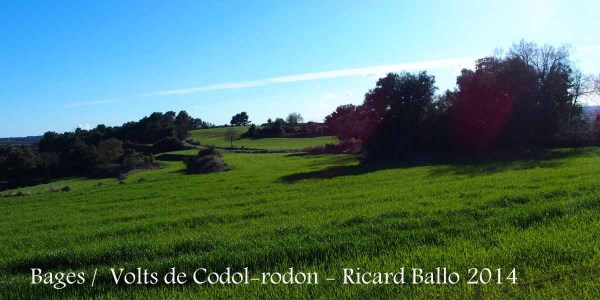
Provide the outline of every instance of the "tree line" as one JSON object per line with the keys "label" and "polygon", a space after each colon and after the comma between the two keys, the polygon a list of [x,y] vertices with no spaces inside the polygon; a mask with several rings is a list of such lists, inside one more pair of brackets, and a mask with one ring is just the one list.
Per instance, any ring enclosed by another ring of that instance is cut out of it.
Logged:
{"label": "tree line", "polygon": [[254,123],[249,127],[248,132],[243,135],[243,137],[256,138],[281,137],[294,137],[298,138],[323,136],[331,134],[328,127],[322,123],[310,122],[303,123],[304,119],[300,113],[292,112],[285,119],[281,118],[276,118],[274,121],[270,118],[258,128]]}
{"label": "tree line", "polygon": [[[449,152],[470,153],[519,148],[596,145],[600,142],[600,114],[591,119],[586,116],[581,98],[600,91],[600,76],[584,76],[571,59],[569,47],[540,46],[534,43],[522,41],[513,45],[506,54],[499,54],[482,58],[476,61],[474,69],[463,69],[457,77],[455,88],[438,94],[434,76],[424,71],[417,73],[390,73],[377,81],[376,86],[365,94],[363,103],[342,105],[326,117],[324,124],[310,122],[304,123],[300,113],[291,113],[285,118],[270,119],[260,126],[253,125],[246,112],[235,114],[230,122],[232,126],[250,126],[244,137],[253,138],[276,137],[304,137],[334,134],[341,140],[341,144],[332,148],[340,151],[344,147],[360,148],[366,160],[401,159],[412,153],[435,152]],[[216,126],[190,115],[185,111],[178,112],[169,111],[165,113],[156,112],[139,120],[112,127],[100,125],[90,130],[79,129],[66,133],[46,132],[36,148],[0,146],[0,182],[6,180],[39,178],[47,179],[52,177],[79,174],[113,174],[154,165],[152,153],[183,149],[183,141],[191,130]]]}
{"label": "tree line", "polygon": [[137,169],[146,168],[154,166],[153,152],[160,152],[184,149],[181,141],[187,138],[191,130],[215,126],[198,118],[193,118],[185,111],[176,112],[170,111],[165,113],[156,112],[138,121],[127,122],[121,126],[112,127],[100,125],[90,130],[84,130],[79,128],[73,132],[58,133],[54,132],[46,132],[38,143],[37,148],[6,146],[0,147],[0,181],[9,180],[9,185],[24,185],[40,183],[54,177],[78,175],[91,176],[111,176]]}
{"label": "tree line", "polygon": [[[281,118],[276,118],[274,121],[270,118],[264,123],[258,126],[249,120],[249,116],[245,111],[232,116],[231,123],[230,121],[231,126],[249,126],[248,131],[242,135],[242,138],[258,138],[281,137],[312,137],[328,135],[330,134],[328,127],[321,123],[311,122],[303,123],[304,119],[300,113],[294,112],[290,113],[285,119]],[[236,137],[234,131],[227,131],[225,138],[231,142]]]}
{"label": "tree line", "polygon": [[391,73],[378,80],[375,87],[367,92],[361,105],[342,105],[325,118],[325,124],[343,141],[360,142],[366,160],[398,159],[415,152],[480,152],[516,148],[592,145],[600,140],[600,116],[595,118],[595,125],[591,125],[584,112],[582,97],[598,91],[598,77],[584,76],[570,59],[571,54],[568,47],[539,46],[534,43],[522,41],[517,43],[504,55],[489,56],[477,60],[474,69],[463,69],[456,79],[456,88],[436,95],[435,78],[424,71],[415,74],[407,73]]}

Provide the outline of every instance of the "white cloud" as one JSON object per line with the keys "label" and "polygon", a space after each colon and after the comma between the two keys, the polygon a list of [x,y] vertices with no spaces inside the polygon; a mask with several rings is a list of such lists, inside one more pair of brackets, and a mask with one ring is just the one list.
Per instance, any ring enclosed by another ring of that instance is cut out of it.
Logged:
{"label": "white cloud", "polygon": [[386,73],[385,73],[381,72],[383,73],[378,73],[370,74],[362,75],[365,76],[372,80],[377,80],[386,76]]}
{"label": "white cloud", "polygon": [[89,125],[91,124],[85,123],[82,123],[78,124],[77,128],[79,128],[83,130],[90,130],[93,128]]}
{"label": "white cloud", "polygon": [[600,95],[592,94],[591,95],[587,95],[581,98],[583,104],[593,106],[600,105]]}
{"label": "white cloud", "polygon": [[142,95],[146,96],[178,95],[196,93],[206,91],[236,89],[255,87],[274,84],[297,82],[324,79],[358,76],[380,76],[389,72],[406,71],[414,71],[439,68],[461,66],[471,64],[476,58],[471,57],[467,58],[448,59],[425,61],[400,64],[393,64],[370,67],[336,70],[292,75],[268,78],[253,81],[233,82],[216,84],[182,89],[166,90]]}
{"label": "white cloud", "polygon": [[88,106],[100,105],[104,104],[115,103],[121,101],[118,99],[109,99],[105,100],[98,100],[82,102],[79,102],[67,104],[66,103],[65,108],[74,108]]}
{"label": "white cloud", "polygon": [[206,91],[218,90],[237,89],[255,87],[268,84],[268,83],[261,80],[257,81],[235,82],[217,84],[190,88],[174,90],[161,91],[154,93],[145,94],[142,96],[150,96],[171,95],[175,95],[188,94]]}

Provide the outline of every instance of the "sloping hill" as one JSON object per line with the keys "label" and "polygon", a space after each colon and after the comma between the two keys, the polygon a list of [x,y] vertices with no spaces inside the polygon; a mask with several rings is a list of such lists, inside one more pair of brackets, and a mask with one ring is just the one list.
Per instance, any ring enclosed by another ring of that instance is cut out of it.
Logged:
{"label": "sloping hill", "polygon": [[232,128],[235,132],[237,137],[232,144],[237,148],[270,149],[301,149],[309,147],[320,146],[330,143],[337,143],[338,139],[332,136],[328,136],[307,138],[266,138],[256,139],[244,138],[240,137],[248,130],[248,127],[242,126],[236,127],[214,128],[207,129],[203,129],[192,131],[191,136],[194,140],[198,141],[203,145],[211,145],[225,148],[230,147],[230,143],[226,138],[226,131]]}
{"label": "sloping hill", "polygon": [[41,140],[42,136],[28,136],[26,137],[16,137],[4,138],[0,138],[0,145],[33,145],[37,143]]}
{"label": "sloping hill", "polygon": [[593,120],[595,119],[596,115],[600,114],[600,106],[587,106],[585,107],[584,108],[584,113],[588,119]]}

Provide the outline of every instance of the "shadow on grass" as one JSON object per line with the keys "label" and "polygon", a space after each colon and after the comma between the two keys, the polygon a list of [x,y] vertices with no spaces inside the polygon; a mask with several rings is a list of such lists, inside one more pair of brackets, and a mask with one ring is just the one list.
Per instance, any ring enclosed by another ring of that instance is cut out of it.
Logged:
{"label": "shadow on grass", "polygon": [[[312,154],[304,152],[300,152],[298,153],[292,153],[285,156],[286,157],[303,157],[322,158],[326,158],[326,163],[329,164],[339,164],[337,165],[348,164],[357,161],[357,155],[353,154]],[[324,162],[320,160],[316,160],[315,162],[309,164],[308,166],[313,167],[323,165]]]}
{"label": "shadow on grass", "polygon": [[[431,176],[457,175],[474,176],[491,174],[508,170],[522,170],[536,168],[554,168],[564,164],[560,159],[583,154],[586,149],[569,149],[549,150],[538,149],[513,152],[503,152],[489,153],[485,155],[462,155],[434,154],[415,156],[399,161],[373,162],[349,166],[335,166],[315,171],[297,173],[284,176],[279,179],[285,182],[291,183],[305,179],[329,179],[337,177],[359,175],[383,170],[407,168],[425,166],[436,166],[429,172]],[[290,154],[290,156],[307,156],[310,154]]]}
{"label": "shadow on grass", "polygon": [[164,153],[166,154],[161,154],[157,156],[156,157],[157,160],[168,161],[183,161],[184,158],[189,157],[192,155],[178,154],[168,154]]}

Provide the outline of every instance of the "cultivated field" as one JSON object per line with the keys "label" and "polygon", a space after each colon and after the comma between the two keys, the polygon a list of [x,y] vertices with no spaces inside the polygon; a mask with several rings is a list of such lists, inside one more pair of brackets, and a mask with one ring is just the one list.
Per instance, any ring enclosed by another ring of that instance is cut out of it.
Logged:
{"label": "cultivated field", "polygon": [[[487,160],[474,163],[450,162],[430,162],[358,166],[356,158],[348,155],[261,154],[225,153],[224,160],[234,168],[227,172],[186,176],[178,155],[193,155],[196,151],[183,151],[161,156],[167,168],[133,174],[122,185],[113,179],[98,180],[74,179],[28,189],[30,196],[0,198],[0,299],[46,297],[50,295],[117,298],[143,297],[162,298],[194,297],[247,298],[346,298],[414,297],[423,298],[581,298],[600,294],[600,149],[555,150],[520,160]],[[111,285],[108,271],[111,267],[132,269],[139,267],[161,272],[176,266],[180,271],[192,271],[200,267],[218,271],[248,267],[253,272],[298,270],[341,279],[342,268],[391,272],[403,267],[416,267],[432,270],[436,267],[445,267],[463,274],[462,283],[455,285],[366,285],[344,286],[339,283],[321,281],[319,285],[266,285],[254,284],[238,286],[136,286],[125,288]],[[87,284],[56,291],[48,286],[28,285],[31,267],[62,271],[71,270],[91,272],[98,266],[100,276],[94,288]],[[466,285],[468,268],[517,269],[518,285]],[[68,185],[72,190],[64,192],[46,192],[52,186]]]}
{"label": "cultivated field", "polygon": [[[248,127],[242,126],[238,126],[236,127],[231,127],[236,133],[237,137],[233,142],[234,147],[238,148],[269,149],[302,149],[310,147],[321,146],[327,144],[338,142],[337,138],[330,136],[307,138],[263,138],[259,139],[241,138],[241,134],[248,132]],[[199,141],[204,145],[211,145],[225,148],[230,147],[230,142],[225,137],[225,132],[230,128],[211,128],[192,131],[191,136],[195,140]]]}

